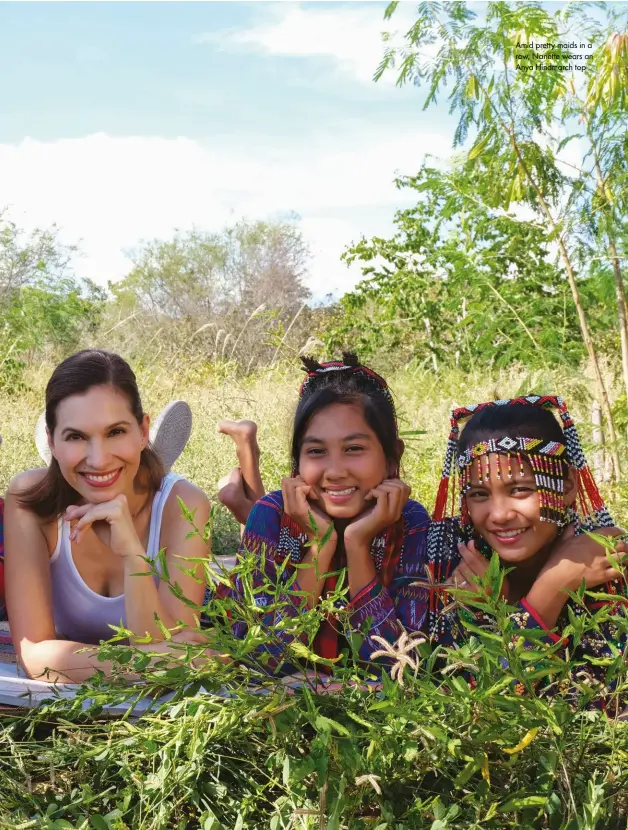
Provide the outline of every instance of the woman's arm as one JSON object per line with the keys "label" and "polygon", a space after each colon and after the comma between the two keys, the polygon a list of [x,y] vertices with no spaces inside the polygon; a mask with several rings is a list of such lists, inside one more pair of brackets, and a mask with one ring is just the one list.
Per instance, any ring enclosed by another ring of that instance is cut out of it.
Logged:
{"label": "woman's arm", "polygon": [[[31,678],[52,683],[81,683],[100,671],[109,679],[120,671],[112,661],[99,660],[97,656],[98,647],[75,641],[59,640],[44,640],[38,643],[29,644],[27,651],[28,666],[23,663]],[[173,665],[182,662],[187,656],[186,646],[199,646],[205,643],[206,639],[200,632],[184,631],[174,635],[171,640],[143,645],[135,645],[136,650],[152,654],[150,664],[162,668],[164,659]],[[195,668],[203,668],[210,661],[215,659],[223,663],[229,662],[230,658],[209,648],[202,649],[194,648],[192,662]],[[127,669],[124,673],[124,678],[128,683],[140,679],[139,675]]]}
{"label": "woman's arm", "polygon": [[46,472],[42,470],[31,470],[16,476],[11,482],[5,501],[5,553],[6,599],[13,643],[21,665],[31,677],[63,682],[80,682],[100,668],[109,673],[112,666],[96,661],[94,648],[90,654],[76,654],[77,649],[85,648],[87,644],[56,640],[54,623],[48,547],[41,522],[35,514],[19,506],[18,493],[36,484]]}
{"label": "woman's arm", "polygon": [[[203,562],[185,561],[191,559],[207,559],[211,545],[203,540],[202,534],[210,515],[210,503],[204,492],[190,482],[182,480],[173,486],[164,508],[160,537],[160,546],[164,549],[171,583],[179,583],[184,596],[198,606],[202,606],[205,590]],[[163,625],[170,630],[178,627],[180,620],[186,627],[196,628],[199,612],[187,605],[173,594],[167,582],[162,580],[157,586],[152,578],[137,574],[150,574],[151,570],[145,559],[145,551],[140,546],[134,554],[124,558],[124,580],[126,619],[127,627],[138,636],[150,635],[154,641],[162,641],[164,636],[156,621],[156,615]],[[194,525],[201,533],[186,538],[194,529],[187,519],[183,517],[178,497],[194,515]],[[191,570],[201,582],[197,581],[182,569]]]}
{"label": "woman's arm", "polygon": [[[11,482],[5,502],[5,555],[6,595],[12,638],[19,660],[29,676],[53,682],[81,682],[99,670],[110,677],[114,667],[111,662],[97,660],[97,648],[82,642],[57,640],[54,626],[48,545],[39,519],[31,512],[19,506],[18,493],[37,483],[46,472],[42,470],[33,470],[16,476]],[[142,646],[140,650],[171,653],[172,659],[180,659],[182,651],[172,651],[168,643]],[[196,642],[193,632],[183,632],[172,639],[181,642]],[[157,592],[153,580],[146,576],[134,580],[134,585],[143,581]],[[185,594],[190,595],[183,575],[180,580]],[[203,587],[193,583],[200,596],[199,605],[202,600]],[[202,511],[198,511],[197,520],[202,521]]]}
{"label": "woman's arm", "polygon": [[42,470],[31,470],[17,476],[11,481],[5,502],[5,585],[7,606],[13,642],[17,655],[30,675],[38,668],[33,661],[33,650],[42,642],[56,640],[53,615],[48,548],[41,521],[35,514],[19,506],[16,495],[39,482],[46,472]]}

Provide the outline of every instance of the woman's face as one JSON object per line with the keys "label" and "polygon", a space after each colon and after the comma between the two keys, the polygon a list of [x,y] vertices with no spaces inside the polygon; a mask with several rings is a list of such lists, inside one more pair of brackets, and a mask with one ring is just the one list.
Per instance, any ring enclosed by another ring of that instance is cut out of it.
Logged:
{"label": "woman's face", "polygon": [[134,490],[134,480],[139,469],[141,452],[148,442],[149,418],[145,415],[141,426],[132,413],[127,396],[116,388],[108,386],[94,386],[84,394],[69,396],[57,406],[57,423],[53,435],[49,437],[49,445],[64,478],[86,501],[96,503],[108,501],[121,493],[131,496]]}
{"label": "woman's face", "polygon": [[356,404],[333,404],[326,407],[313,416],[305,431],[301,446],[299,461],[299,474],[307,484],[312,486],[318,498],[318,503],[328,515],[334,518],[353,519],[375,503],[366,498],[372,489],[378,486],[391,472],[378,437],[366,421],[361,407]]}
{"label": "woman's face", "polygon": [[480,478],[477,460],[471,464],[471,485],[465,496],[469,515],[476,530],[504,562],[515,564],[529,560],[556,539],[558,531],[556,524],[540,520],[539,495],[531,467],[525,459],[521,468],[515,456],[510,458],[512,477],[508,479],[508,460],[501,454],[491,454],[481,458],[482,480]]}

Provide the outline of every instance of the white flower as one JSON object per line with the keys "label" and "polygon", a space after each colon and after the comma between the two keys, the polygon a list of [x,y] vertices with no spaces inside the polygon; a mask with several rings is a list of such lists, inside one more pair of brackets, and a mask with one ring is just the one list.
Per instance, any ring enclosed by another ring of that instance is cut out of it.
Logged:
{"label": "white flower", "polygon": [[391,672],[391,678],[397,681],[402,688],[404,685],[403,672],[406,665],[413,671],[416,672],[418,668],[418,660],[410,657],[409,653],[415,650],[417,647],[426,642],[426,639],[420,635],[409,636],[405,630],[396,642],[392,644],[382,637],[376,635],[370,638],[383,647],[371,653],[370,659],[374,660],[379,657],[391,658],[394,662]]}
{"label": "white flower", "polygon": [[378,782],[382,779],[378,776],[371,774],[367,774],[359,777],[355,779],[355,784],[359,786],[367,783],[370,784],[378,795],[382,795],[382,792]]}

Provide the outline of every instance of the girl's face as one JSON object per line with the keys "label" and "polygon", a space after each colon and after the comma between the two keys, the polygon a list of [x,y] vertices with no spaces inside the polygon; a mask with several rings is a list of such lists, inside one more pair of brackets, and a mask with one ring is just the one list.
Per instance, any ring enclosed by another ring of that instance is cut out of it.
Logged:
{"label": "girl's face", "polygon": [[366,421],[361,407],[356,404],[331,404],[314,415],[306,429],[301,446],[299,461],[299,474],[315,491],[319,503],[326,513],[333,518],[353,519],[375,503],[371,500],[366,500],[368,493],[392,473],[378,438]]}
{"label": "girl's face", "polygon": [[87,502],[98,503],[108,501],[120,494],[132,495],[134,491],[134,480],[139,469],[141,452],[148,442],[149,418],[145,415],[141,426],[137,421],[131,410],[128,398],[121,391],[109,386],[95,386],[83,394],[70,396],[62,401],[57,407],[57,423],[53,435],[49,437],[49,445],[64,478]]}
{"label": "girl's face", "polygon": [[[556,539],[559,530],[554,523],[540,520],[539,496],[531,467],[525,459],[521,469],[516,458],[510,458],[512,478],[508,479],[508,465],[506,457],[499,454],[491,454],[480,458],[483,482],[479,477],[477,460],[471,466],[471,486],[465,496],[469,515],[475,528],[502,560],[508,563],[520,563],[530,559]],[[571,493],[565,492],[566,502],[570,501]],[[570,489],[569,479],[565,482],[566,492]],[[489,481],[485,481],[487,468],[489,472]]]}

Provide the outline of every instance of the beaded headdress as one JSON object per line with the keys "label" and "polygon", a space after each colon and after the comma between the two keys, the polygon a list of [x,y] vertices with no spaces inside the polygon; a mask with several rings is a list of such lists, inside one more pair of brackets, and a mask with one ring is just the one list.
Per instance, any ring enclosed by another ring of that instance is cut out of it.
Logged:
{"label": "beaded headdress", "polygon": [[[599,527],[612,527],[614,523],[602,499],[586,460],[576,428],[562,397],[531,395],[512,399],[492,401],[454,409],[451,415],[451,428],[431,526],[428,536],[428,562],[435,581],[440,581],[445,563],[450,571],[452,558],[458,560],[457,543],[462,540],[468,541],[472,534],[472,526],[466,505],[465,493],[471,485],[471,475],[475,471],[480,482],[489,478],[491,474],[487,456],[493,452],[506,457],[507,477],[513,477],[513,460],[517,459],[515,474],[523,475],[522,462],[527,461],[531,465],[539,495],[540,519],[562,526],[574,521],[576,534]],[[462,452],[457,448],[462,423],[482,409],[503,407],[521,405],[540,408],[556,412],[559,416],[564,436],[564,443],[541,440],[533,436],[507,435],[479,442]],[[577,478],[578,490],[576,502],[572,508],[565,508],[563,486],[567,466],[572,469]],[[503,475],[503,465],[499,464],[496,471],[498,477]]]}

